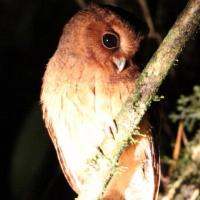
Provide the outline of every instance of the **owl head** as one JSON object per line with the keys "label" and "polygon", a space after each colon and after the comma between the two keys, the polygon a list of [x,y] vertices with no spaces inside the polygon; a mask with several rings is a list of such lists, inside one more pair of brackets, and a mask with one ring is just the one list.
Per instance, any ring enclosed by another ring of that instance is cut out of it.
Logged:
{"label": "owl head", "polygon": [[99,6],[92,4],[85,9],[77,13],[67,24],[64,28],[63,34],[59,45],[63,52],[64,50],[68,55],[72,55],[76,57],[76,53],[79,58],[83,57],[84,60],[89,59],[99,63],[100,67],[109,66],[114,69],[118,72],[121,72],[128,63],[129,60],[131,60],[138,49],[141,40],[147,36],[149,29],[147,25],[132,14],[129,13],[119,8],[107,5]]}

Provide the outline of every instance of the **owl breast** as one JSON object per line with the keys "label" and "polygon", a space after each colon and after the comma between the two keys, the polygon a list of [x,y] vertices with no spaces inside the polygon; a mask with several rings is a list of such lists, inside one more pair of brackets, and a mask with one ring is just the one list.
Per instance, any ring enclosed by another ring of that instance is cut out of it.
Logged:
{"label": "owl breast", "polygon": [[[49,84],[44,85],[43,88],[42,98],[45,103],[44,104],[47,116],[45,116],[46,123],[53,128],[52,134],[56,134],[54,144],[57,149],[60,148],[59,152],[62,153],[62,162],[71,169],[73,169],[74,174],[79,171],[83,171],[87,168],[88,160],[90,159],[99,153],[98,149],[104,138],[105,134],[111,135],[111,128],[115,128],[114,119],[121,109],[134,85],[135,80],[139,73],[134,65],[132,63],[123,73],[117,74],[112,65],[110,68],[110,72],[101,67],[96,67],[94,63],[90,61],[86,62],[93,66],[93,70],[81,63],[71,67],[66,70],[57,65],[59,57],[55,55],[50,61],[48,65],[52,67],[46,70],[44,78],[47,81],[51,82],[51,87],[45,87]],[[81,183],[77,184],[81,187]]]}

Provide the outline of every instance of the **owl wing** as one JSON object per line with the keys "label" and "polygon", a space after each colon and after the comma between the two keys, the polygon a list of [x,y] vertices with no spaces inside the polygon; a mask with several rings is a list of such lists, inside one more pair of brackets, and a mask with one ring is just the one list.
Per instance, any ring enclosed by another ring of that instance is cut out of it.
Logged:
{"label": "owl wing", "polygon": [[[113,200],[111,199],[120,200],[142,200],[151,199],[156,200],[158,192],[159,186],[159,176],[160,172],[159,161],[159,153],[158,149],[157,142],[153,133],[150,124],[145,116],[140,125],[140,132],[144,136],[132,136],[137,142],[128,145],[122,153],[119,160],[119,172],[114,175],[111,180],[107,187],[106,191],[104,195],[103,200]],[[121,172],[120,169],[124,169]]]}
{"label": "owl wing", "polygon": [[54,145],[60,165],[65,177],[67,180],[69,184],[77,194],[80,192],[80,189],[82,186],[81,178],[77,176],[77,173],[73,170],[74,169],[69,167],[64,155],[62,148],[58,142],[57,138],[55,134],[53,126],[51,121],[47,121],[48,118],[46,117],[47,115],[47,111],[44,111],[44,117],[45,123],[52,141]]}

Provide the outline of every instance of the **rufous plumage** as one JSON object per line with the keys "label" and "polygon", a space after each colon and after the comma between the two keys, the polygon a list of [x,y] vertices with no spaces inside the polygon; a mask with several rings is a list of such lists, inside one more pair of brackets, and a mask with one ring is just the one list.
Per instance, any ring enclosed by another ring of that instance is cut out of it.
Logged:
{"label": "rufous plumage", "polygon": [[[147,35],[148,31],[146,24],[133,16],[120,9],[110,6],[103,6],[91,5],[76,14],[65,26],[57,49],[55,53],[48,63],[44,76],[41,94],[41,101],[44,120],[57,153],[62,170],[69,183],[75,192],[80,193],[84,180],[83,172],[88,168],[88,162],[95,154],[100,153],[99,148],[106,134],[112,134],[111,130],[116,128],[115,119],[129,95],[135,84],[136,80],[140,74],[138,66],[133,61],[134,56],[137,51],[141,40]],[[159,182],[159,157],[154,136],[151,130],[151,125],[145,116],[140,125],[140,132],[145,136],[133,136],[139,141],[126,147],[119,160],[119,166],[123,166],[125,170],[122,172],[114,174],[104,194],[103,200],[137,200],[141,199],[148,200],[156,199]]]}

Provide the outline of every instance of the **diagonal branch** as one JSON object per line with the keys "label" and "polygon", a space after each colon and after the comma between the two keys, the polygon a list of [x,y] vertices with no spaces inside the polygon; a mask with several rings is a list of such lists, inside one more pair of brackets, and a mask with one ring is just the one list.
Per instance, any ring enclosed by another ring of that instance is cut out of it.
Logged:
{"label": "diagonal branch", "polygon": [[117,169],[117,164],[120,154],[124,149],[133,133],[152,101],[160,85],[167,74],[170,68],[175,62],[177,57],[181,52],[185,46],[186,42],[197,32],[200,26],[200,0],[190,0],[186,7],[173,26],[156,52],[153,56],[137,81],[135,88],[116,119],[118,130],[115,139],[107,138],[101,147],[105,155],[100,156],[96,161],[98,167],[92,170],[77,200],[95,200],[100,199],[110,179]]}

